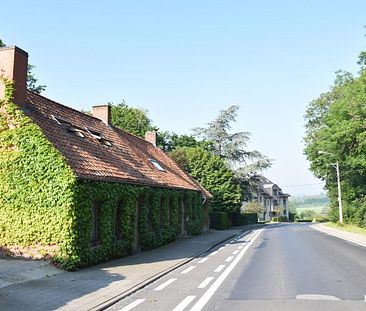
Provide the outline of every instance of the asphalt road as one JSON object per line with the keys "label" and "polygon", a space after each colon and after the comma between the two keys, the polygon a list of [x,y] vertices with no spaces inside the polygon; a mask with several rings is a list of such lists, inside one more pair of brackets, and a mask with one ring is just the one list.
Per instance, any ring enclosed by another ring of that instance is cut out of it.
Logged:
{"label": "asphalt road", "polygon": [[110,307],[108,311],[171,310],[177,311],[188,310],[253,310],[258,311],[273,310],[284,311],[309,310],[313,311],[366,310],[366,248],[311,229],[307,224],[279,224],[269,226],[238,237],[166,275],[150,285]]}

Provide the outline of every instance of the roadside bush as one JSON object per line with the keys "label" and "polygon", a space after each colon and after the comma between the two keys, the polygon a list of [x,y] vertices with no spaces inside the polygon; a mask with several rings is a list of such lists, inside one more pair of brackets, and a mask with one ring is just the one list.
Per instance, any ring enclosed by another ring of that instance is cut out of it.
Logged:
{"label": "roadside bush", "polygon": [[228,216],[226,212],[211,212],[210,215],[210,220],[211,228],[221,230],[227,229],[229,227]]}

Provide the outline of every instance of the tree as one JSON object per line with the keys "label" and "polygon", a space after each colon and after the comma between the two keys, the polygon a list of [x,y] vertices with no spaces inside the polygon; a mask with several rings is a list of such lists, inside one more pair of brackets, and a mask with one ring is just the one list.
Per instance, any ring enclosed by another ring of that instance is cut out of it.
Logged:
{"label": "tree", "polygon": [[214,197],[211,203],[211,206],[214,211],[219,211],[234,212],[239,211],[241,198],[240,188],[234,177],[233,173],[224,160],[201,147],[180,147],[170,153],[171,157],[188,173],[207,189]]}
{"label": "tree", "polygon": [[190,135],[179,135],[173,132],[171,133],[167,131],[159,131],[158,134],[157,142],[158,147],[168,153],[178,148],[183,147],[201,147],[207,150],[210,150],[210,143],[205,141],[198,141],[194,136]]}
{"label": "tree", "polygon": [[195,136],[211,143],[213,153],[225,160],[234,173],[236,178],[242,189],[242,194],[245,199],[249,199],[253,184],[256,180],[258,173],[271,166],[271,160],[256,150],[250,151],[247,150],[247,143],[249,142],[250,134],[249,132],[244,132],[230,133],[231,127],[231,123],[236,121],[239,106],[233,105],[226,110],[222,110],[217,118],[211,122],[209,122],[207,128],[195,128],[194,130]]}
{"label": "tree", "polygon": [[305,145],[305,153],[310,163],[310,167],[316,176],[326,181],[325,187],[329,190],[328,194],[331,200],[331,209],[329,215],[331,220],[336,220],[338,216],[337,187],[336,170],[333,166],[335,162],[339,163],[341,174],[342,199],[344,207],[343,211],[345,222],[358,222],[366,224],[366,214],[358,213],[365,202],[366,192],[366,94],[366,71],[361,64],[360,76],[354,77],[347,73],[338,73],[334,84],[328,92],[321,95],[309,104],[305,117],[306,124]]}
{"label": "tree", "polygon": [[148,118],[147,111],[139,108],[129,107],[123,100],[121,103],[116,105],[112,103],[112,121],[111,121],[113,125],[122,129],[137,136],[144,138],[146,132],[153,130],[158,130],[152,126],[152,121]]}
{"label": "tree", "polygon": [[249,213],[262,214],[265,212],[265,208],[263,206],[259,201],[253,200],[246,203],[244,204],[242,209],[244,213]]}
{"label": "tree", "polygon": [[[27,88],[33,92],[37,94],[41,94],[46,88],[46,85],[38,85],[36,84],[38,80],[39,79],[36,79],[32,71],[35,67],[34,65],[28,64],[27,77]],[[0,48],[6,46],[4,42],[0,39]]]}

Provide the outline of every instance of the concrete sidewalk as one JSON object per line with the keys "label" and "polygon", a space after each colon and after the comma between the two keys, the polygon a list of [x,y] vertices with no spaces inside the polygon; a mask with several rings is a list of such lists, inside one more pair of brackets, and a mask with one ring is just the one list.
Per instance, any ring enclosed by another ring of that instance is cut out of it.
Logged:
{"label": "concrete sidewalk", "polygon": [[91,267],[75,272],[65,272],[46,278],[24,282],[0,288],[0,311],[11,310],[17,311],[26,310],[99,310],[124,297],[153,281],[172,270],[184,264],[222,242],[244,231],[252,229],[254,225],[221,231],[213,230],[207,233],[187,239],[182,239],[156,249]]}
{"label": "concrete sidewalk", "polygon": [[310,225],[310,227],[317,230],[336,237],[346,240],[361,246],[366,247],[366,235],[355,233],[345,231],[334,228],[329,227],[324,224],[320,223],[316,224]]}

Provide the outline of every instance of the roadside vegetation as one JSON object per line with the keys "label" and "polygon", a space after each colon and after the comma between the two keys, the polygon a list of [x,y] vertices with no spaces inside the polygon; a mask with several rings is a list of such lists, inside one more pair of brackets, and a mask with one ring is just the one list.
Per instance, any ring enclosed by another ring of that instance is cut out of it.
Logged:
{"label": "roadside vegetation", "polygon": [[298,221],[313,221],[324,222],[329,220],[329,199],[326,194],[319,194],[321,195],[309,196],[289,197],[289,204],[290,212],[295,214],[295,219]]}
{"label": "roadside vegetation", "polygon": [[246,132],[231,133],[231,126],[236,120],[239,106],[231,106],[227,109],[219,112],[218,116],[205,127],[194,128],[192,134],[186,134],[180,135],[173,132],[163,131],[153,124],[146,110],[129,106],[123,101],[118,104],[110,103],[112,107],[112,121],[114,125],[143,138],[146,131],[156,130],[157,134],[157,146],[170,155],[178,164],[184,170],[192,176],[209,191],[214,195],[210,205],[211,221],[212,225],[220,229],[226,228],[231,225],[239,225],[251,222],[253,218],[244,214],[258,214],[254,211],[247,211],[241,210],[242,202],[250,198],[251,190],[258,174],[271,166],[271,160],[258,151],[246,149],[250,139],[250,133]]}
{"label": "roadside vegetation", "polygon": [[366,130],[366,51],[362,51],[358,59],[359,71],[356,75],[342,71],[338,71],[333,86],[310,103],[306,111],[305,120],[306,133],[304,138],[305,144],[305,153],[311,164],[310,168],[317,177],[325,181],[325,187],[328,191],[330,202],[329,219],[333,222],[337,222],[339,218],[338,206],[337,179],[335,166],[339,163],[343,210],[343,220],[345,224],[353,224],[366,229]]}
{"label": "roadside vegetation", "polygon": [[330,222],[326,223],[326,226],[333,228],[338,229],[349,232],[355,233],[362,234],[366,235],[366,228],[363,228],[358,226],[354,224],[348,224],[340,225],[336,223],[335,223]]}

